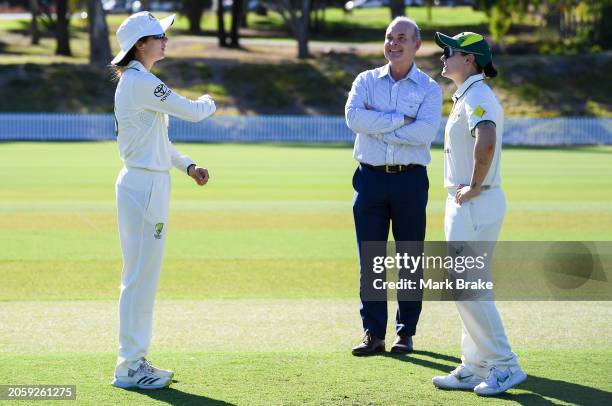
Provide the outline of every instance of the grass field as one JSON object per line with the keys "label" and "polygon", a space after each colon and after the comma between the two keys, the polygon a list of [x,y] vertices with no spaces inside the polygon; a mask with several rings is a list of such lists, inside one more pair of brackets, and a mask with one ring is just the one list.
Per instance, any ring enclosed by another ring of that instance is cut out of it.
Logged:
{"label": "grass field", "polygon": [[[530,378],[526,383],[493,401],[476,398],[473,394],[433,390],[431,376],[450,371],[458,363],[460,327],[453,303],[425,303],[413,355],[356,359],[348,351],[360,339],[355,242],[352,223],[350,179],[355,166],[349,147],[214,144],[182,144],[178,148],[211,169],[211,183],[202,189],[174,170],[171,212],[165,260],[158,295],[151,360],[176,371],[176,381],[168,391],[147,392],[117,390],[110,386],[116,350],[118,285],[121,264],[114,204],[114,181],[120,166],[115,143],[0,143],[0,330],[0,384],[76,384],[79,403],[88,404],[328,404],[611,404],[612,308],[609,302],[499,302],[512,344]],[[592,147],[571,149],[506,149],[503,158],[503,177],[509,208],[501,238],[507,240],[610,240],[612,227],[612,147]],[[444,191],[441,186],[442,150],[432,150],[427,240],[441,240]]]}

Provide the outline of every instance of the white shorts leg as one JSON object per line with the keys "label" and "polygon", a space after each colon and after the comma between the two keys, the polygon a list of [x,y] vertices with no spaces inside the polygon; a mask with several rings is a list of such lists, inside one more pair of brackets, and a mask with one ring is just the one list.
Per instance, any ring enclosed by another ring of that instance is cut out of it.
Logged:
{"label": "white shorts leg", "polygon": [[120,376],[127,375],[127,368],[133,368],[147,354],[150,344],[152,328],[153,306],[161,269],[167,225],[170,189],[170,175],[166,172],[154,172],[130,168],[124,168],[119,175],[116,187],[119,230],[123,260],[123,266],[119,304],[119,353],[115,375]]}
{"label": "white shorts leg", "polygon": [[[512,352],[506,336],[501,318],[498,312],[494,301],[457,301],[456,305],[461,319],[462,329],[462,361],[472,372],[484,378],[492,366],[513,368],[518,366],[516,355]],[[460,206],[454,202],[454,190],[449,190],[446,206],[445,221],[445,234],[448,241],[488,241],[492,243],[489,252],[493,250],[495,242],[498,238],[502,225],[506,207],[504,194],[500,188],[494,188],[483,192],[477,197]]]}

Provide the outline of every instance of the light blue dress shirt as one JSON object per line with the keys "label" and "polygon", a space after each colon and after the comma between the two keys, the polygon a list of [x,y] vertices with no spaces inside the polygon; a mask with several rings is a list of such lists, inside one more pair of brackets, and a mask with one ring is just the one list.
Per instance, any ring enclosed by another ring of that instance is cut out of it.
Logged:
{"label": "light blue dress shirt", "polygon": [[[345,107],[345,116],[348,127],[356,133],[353,155],[357,161],[373,165],[419,164],[425,166],[430,162],[430,146],[438,131],[441,119],[442,93],[440,86],[432,79],[414,65],[405,77],[397,81],[392,78],[389,64],[382,67],[363,72],[355,79]],[[414,123],[404,124],[404,115],[415,118]],[[366,103],[374,109],[366,110]]]}

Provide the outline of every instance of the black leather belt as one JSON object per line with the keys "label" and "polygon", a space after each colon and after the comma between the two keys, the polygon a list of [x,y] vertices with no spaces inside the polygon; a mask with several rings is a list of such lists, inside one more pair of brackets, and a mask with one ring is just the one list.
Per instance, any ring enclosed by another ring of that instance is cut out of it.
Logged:
{"label": "black leather belt", "polygon": [[376,166],[364,163],[359,164],[363,166],[373,170],[382,171],[388,173],[398,173],[417,168],[422,168],[425,166],[417,164],[399,165],[384,165]]}

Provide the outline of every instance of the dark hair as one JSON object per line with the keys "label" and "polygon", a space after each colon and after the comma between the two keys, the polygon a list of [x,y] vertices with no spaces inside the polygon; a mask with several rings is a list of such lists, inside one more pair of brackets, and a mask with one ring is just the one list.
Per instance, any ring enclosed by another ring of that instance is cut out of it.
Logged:
{"label": "dark hair", "polygon": [[489,78],[493,78],[497,76],[498,72],[497,71],[493,66],[492,62],[489,62],[484,68],[482,67],[477,63],[476,62],[477,72],[479,73],[483,73],[484,71],[484,75]]}
{"label": "dark hair", "polygon": [[[497,71],[493,66],[492,62],[490,62],[483,68],[474,58],[474,61],[477,71],[479,74],[484,72],[484,75],[489,78],[493,78],[497,76],[498,72]],[[461,54],[465,56],[471,54],[466,52],[461,52]]]}
{"label": "dark hair", "polygon": [[[135,59],[136,55],[136,43],[126,54],[123,59],[116,63],[117,64],[113,64],[107,65],[111,73],[111,78],[114,82],[118,81],[125,70],[127,65],[133,60]],[[142,42],[147,40],[149,36],[145,36],[140,38],[137,42]]]}

